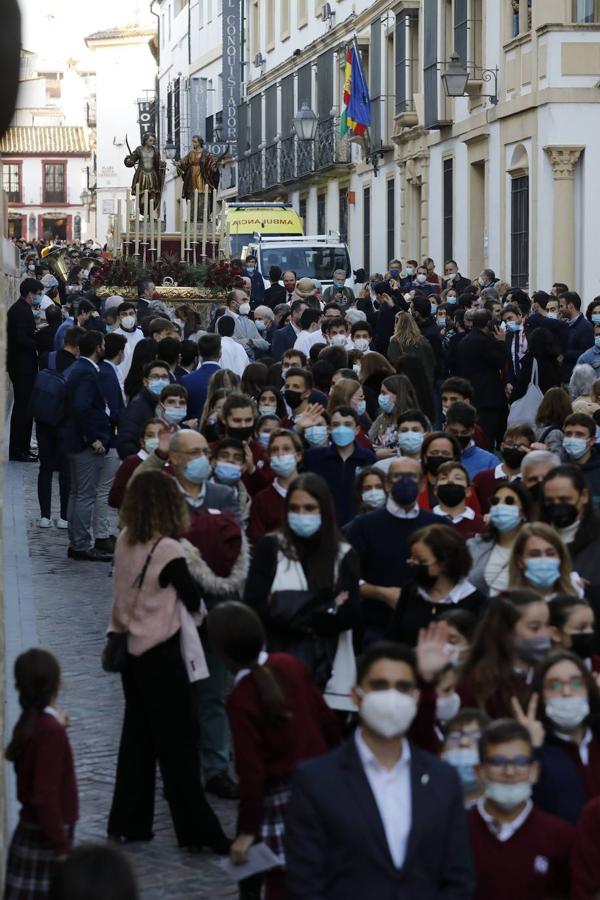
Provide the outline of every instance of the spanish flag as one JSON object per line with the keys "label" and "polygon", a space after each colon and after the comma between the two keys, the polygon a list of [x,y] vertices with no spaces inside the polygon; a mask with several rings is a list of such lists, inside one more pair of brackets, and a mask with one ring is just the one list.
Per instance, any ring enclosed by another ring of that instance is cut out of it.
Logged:
{"label": "spanish flag", "polygon": [[345,79],[343,101],[344,105],[340,123],[340,134],[342,138],[347,132],[355,136],[364,136],[371,122],[370,100],[368,88],[363,72],[357,47],[355,43],[346,49]]}

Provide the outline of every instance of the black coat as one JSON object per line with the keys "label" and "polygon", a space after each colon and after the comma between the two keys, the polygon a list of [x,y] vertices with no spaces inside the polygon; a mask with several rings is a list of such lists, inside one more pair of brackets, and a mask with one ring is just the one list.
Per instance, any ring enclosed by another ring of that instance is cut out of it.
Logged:
{"label": "black coat", "polygon": [[285,351],[293,347],[298,336],[292,325],[288,324],[282,328],[275,331],[273,335],[271,355],[274,360],[280,361]]}
{"label": "black coat", "polygon": [[22,296],[8,309],[6,322],[7,358],[7,369],[10,375],[27,375],[35,374],[38,370],[38,353],[35,339],[36,327],[35,318],[30,304]]}
{"label": "black coat", "polygon": [[119,415],[116,443],[119,458],[124,459],[128,456],[136,454],[140,448],[139,439],[140,430],[146,420],[155,416],[155,410],[159,399],[144,388],[140,394],[130,402],[128,406],[122,409]]}
{"label": "black coat", "polygon": [[594,346],[594,329],[590,322],[581,314],[572,325],[568,324],[568,330],[567,347],[564,360],[562,376],[565,382],[569,381],[574,367],[582,353]]}
{"label": "black coat", "polygon": [[277,283],[277,284],[271,286],[264,291],[264,295],[262,299],[262,303],[268,306],[272,309],[274,309],[276,305],[286,303],[287,295],[285,288],[281,285]]}
{"label": "black coat", "polygon": [[475,392],[474,406],[478,409],[502,409],[506,407],[506,397],[501,377],[501,371],[506,361],[506,350],[504,342],[500,343],[497,339],[477,329],[473,329],[460,343],[457,354],[455,375],[468,379],[473,385]]}
{"label": "black coat", "polygon": [[451,609],[466,610],[479,618],[487,599],[476,589],[461,600],[449,606],[433,603],[423,598],[414,582],[402,587],[401,597],[393,612],[386,638],[397,641],[412,647],[416,647],[420,629],[427,628],[442,613]]}
{"label": "black coat", "polygon": [[[556,357],[545,356],[537,358],[539,387],[543,393],[553,387],[561,386],[561,368]],[[514,387],[510,397],[510,402],[512,403],[524,396],[530,383],[534,358],[530,351],[527,351],[521,361],[520,372],[514,382]]]}

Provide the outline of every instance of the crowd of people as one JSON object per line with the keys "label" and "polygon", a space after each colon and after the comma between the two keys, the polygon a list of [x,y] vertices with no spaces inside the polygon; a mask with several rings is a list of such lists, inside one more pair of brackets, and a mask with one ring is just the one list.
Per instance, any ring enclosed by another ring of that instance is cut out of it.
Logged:
{"label": "crowd of people", "polygon": [[[107,833],[115,844],[152,840],[157,762],[179,846],[226,855],[238,866],[252,858],[254,844],[267,844],[277,863],[239,883],[242,900],[360,900],[365,897],[589,900],[600,895],[600,452],[600,297],[587,304],[564,283],[528,294],[499,280],[490,268],[471,281],[450,259],[438,275],[433,260],[390,260],[386,274],[355,273],[354,290],[337,271],[331,287],[272,267],[267,290],[252,255],[238,264],[239,284],[203,318],[193,306],[166,307],[155,284],[141,281],[136,302],[114,296],[100,304],[85,287],[44,308],[47,285],[29,270],[8,316],[8,371],[14,387],[10,459],[39,462],[40,527],[68,529],[68,556],[74,562],[111,562],[114,593],[103,666],[121,674],[125,710]],[[53,866],[69,854],[78,813],[75,774],[64,720],[57,708],[58,663],[45,651],[32,651],[17,660],[16,681],[23,711],[6,755],[15,765],[23,810],[8,863],[7,898],[48,896]],[[237,834],[226,836],[206,795],[239,802]],[[52,519],[52,473],[59,474],[60,514]]]}

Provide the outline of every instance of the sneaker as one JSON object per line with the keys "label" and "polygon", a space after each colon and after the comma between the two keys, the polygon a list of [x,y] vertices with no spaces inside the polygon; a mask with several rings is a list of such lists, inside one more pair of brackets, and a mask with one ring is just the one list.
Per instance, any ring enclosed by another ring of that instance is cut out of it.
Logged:
{"label": "sneaker", "polygon": [[51,519],[45,517],[41,517],[38,522],[38,526],[42,528],[47,528],[51,527],[52,523]]}
{"label": "sneaker", "polygon": [[59,517],[56,521],[56,526],[58,529],[62,529],[64,530],[68,529],[68,521],[64,519]]}

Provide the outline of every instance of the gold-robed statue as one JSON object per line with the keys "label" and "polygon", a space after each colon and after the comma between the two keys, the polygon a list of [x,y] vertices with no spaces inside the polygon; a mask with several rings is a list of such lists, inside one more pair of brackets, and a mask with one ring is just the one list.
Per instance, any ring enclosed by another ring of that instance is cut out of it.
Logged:
{"label": "gold-robed statue", "polygon": [[192,149],[180,160],[174,162],[178,174],[183,178],[182,197],[187,200],[191,200],[196,189],[202,194],[206,185],[215,190],[219,188],[220,176],[220,163],[226,154],[227,150],[218,158],[204,148],[204,140],[199,136],[195,134],[192,138]]}
{"label": "gold-robed statue", "polygon": [[123,159],[125,166],[129,168],[135,167],[135,172],[132,182],[131,193],[135,198],[138,185],[140,193],[140,204],[143,205],[144,192],[148,191],[149,202],[155,210],[159,209],[164,180],[166,164],[161,160],[158,148],[156,146],[156,136],[150,132],[144,135],[141,145]]}

